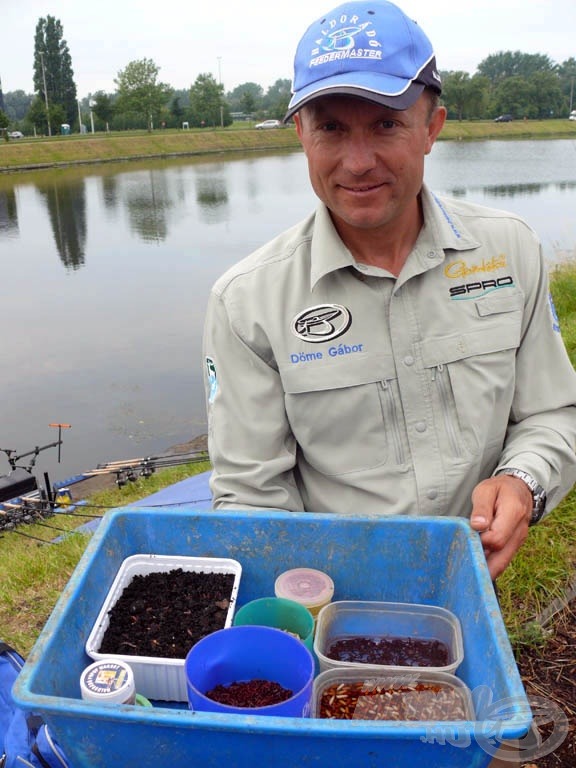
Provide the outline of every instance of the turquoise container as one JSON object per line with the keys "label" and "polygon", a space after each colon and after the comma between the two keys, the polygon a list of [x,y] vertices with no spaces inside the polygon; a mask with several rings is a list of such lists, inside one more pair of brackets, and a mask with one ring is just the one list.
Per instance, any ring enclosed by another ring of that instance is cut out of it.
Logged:
{"label": "turquoise container", "polygon": [[257,625],[276,628],[298,636],[311,653],[313,652],[315,621],[310,611],[299,603],[285,598],[264,597],[249,602],[236,611],[233,622],[234,626]]}

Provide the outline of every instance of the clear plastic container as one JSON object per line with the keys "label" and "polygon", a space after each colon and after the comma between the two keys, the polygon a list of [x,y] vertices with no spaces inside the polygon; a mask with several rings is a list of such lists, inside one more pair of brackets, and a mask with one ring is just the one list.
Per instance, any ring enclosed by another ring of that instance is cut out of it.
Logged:
{"label": "clear plastic container", "polygon": [[370,720],[401,722],[413,721],[474,721],[475,715],[470,689],[464,682],[450,673],[406,670],[401,674],[393,671],[372,673],[366,669],[351,667],[326,670],[316,677],[313,687],[312,717],[325,719]]}
{"label": "clear plastic container", "polygon": [[[338,669],[360,666],[365,669],[405,671],[418,670],[454,673],[463,661],[464,655],[461,626],[457,617],[450,611],[444,608],[419,604],[371,601],[338,601],[322,608],[318,616],[314,645],[314,652],[318,660],[320,672],[330,669]],[[383,664],[370,664],[359,661],[340,661],[328,657],[329,648],[337,639],[368,638],[374,639],[395,638],[439,641],[448,648],[448,664],[428,666]]]}
{"label": "clear plastic container", "polygon": [[142,696],[152,700],[185,701],[187,697],[184,658],[178,659],[120,654],[100,653],[99,649],[109,624],[109,612],[116,603],[134,576],[158,572],[168,572],[174,569],[182,569],[186,571],[234,574],[234,580],[224,627],[231,627],[233,619],[242,569],[238,561],[226,558],[195,557],[153,554],[135,554],[124,559],[108,592],[86,642],[85,649],[88,656],[95,660],[112,659],[129,664],[133,671],[137,690]]}
{"label": "clear plastic container", "polygon": [[295,568],[282,573],[275,581],[275,593],[276,597],[286,598],[304,605],[314,616],[318,615],[319,611],[331,601],[334,593],[334,583],[330,576],[322,571],[310,568]]}

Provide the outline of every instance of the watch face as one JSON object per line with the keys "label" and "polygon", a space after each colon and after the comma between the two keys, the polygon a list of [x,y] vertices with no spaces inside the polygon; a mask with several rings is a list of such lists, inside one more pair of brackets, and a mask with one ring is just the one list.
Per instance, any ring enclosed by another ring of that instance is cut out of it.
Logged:
{"label": "watch face", "polygon": [[534,505],[531,517],[530,524],[532,525],[540,521],[544,513],[546,504],[546,494],[540,486],[538,491],[534,492]]}

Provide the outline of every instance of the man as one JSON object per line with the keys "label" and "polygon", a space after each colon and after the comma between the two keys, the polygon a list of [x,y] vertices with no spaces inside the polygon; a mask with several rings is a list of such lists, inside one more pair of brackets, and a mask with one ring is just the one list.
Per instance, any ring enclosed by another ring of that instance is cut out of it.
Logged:
{"label": "man", "polygon": [[422,30],[391,2],[346,2],[310,26],[296,51],[292,98],[286,119],[292,116],[308,162],[311,182],[320,202],[315,213],[229,270],[214,286],[206,318],[205,343],[210,454],[214,468],[211,483],[216,508],[264,508],[355,513],[467,516],[480,535],[493,579],[504,570],[526,538],[529,528],[562,499],[576,481],[576,376],[565,351],[551,301],[539,242],[531,229],[514,215],[437,197],[423,184],[424,162],[442,128],[446,111],[439,103],[441,84],[432,47]]}

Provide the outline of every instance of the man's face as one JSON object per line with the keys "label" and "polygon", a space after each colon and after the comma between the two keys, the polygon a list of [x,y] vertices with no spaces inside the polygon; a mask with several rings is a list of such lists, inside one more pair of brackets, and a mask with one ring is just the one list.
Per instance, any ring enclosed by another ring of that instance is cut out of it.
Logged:
{"label": "man's face", "polygon": [[404,223],[418,214],[418,197],[423,181],[424,161],[444,123],[445,111],[440,107],[431,112],[430,99],[424,94],[409,110],[397,111],[354,97],[334,95],[317,98],[295,116],[296,128],[308,161],[310,179],[315,192],[331,211],[336,226],[342,234],[347,228],[373,230]]}

